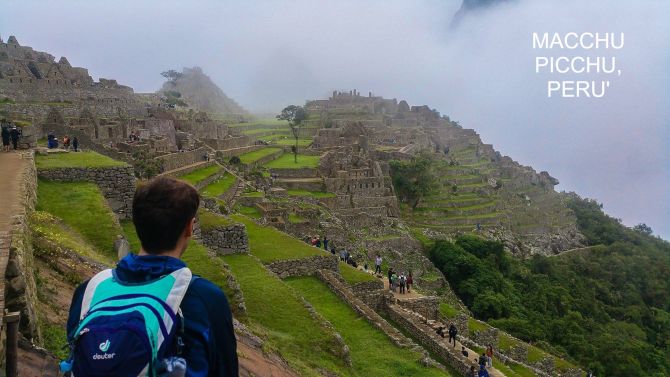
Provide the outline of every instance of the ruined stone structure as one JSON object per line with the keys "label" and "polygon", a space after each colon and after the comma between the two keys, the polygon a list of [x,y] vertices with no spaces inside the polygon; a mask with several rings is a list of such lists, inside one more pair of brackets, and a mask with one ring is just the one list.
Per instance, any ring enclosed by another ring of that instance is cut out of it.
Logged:
{"label": "ruined stone structure", "polygon": [[509,250],[519,255],[550,254],[581,246],[583,237],[577,230],[575,217],[553,188],[559,182],[546,172],[538,172],[499,153],[489,144],[484,144],[475,130],[465,129],[428,106],[411,106],[405,101],[390,100],[370,95],[366,97],[354,90],[349,93],[336,92],[327,100],[308,101],[306,107],[311,117],[320,117],[322,127],[315,136],[311,148],[326,152],[322,161],[321,174],[324,178],[326,190],[338,194],[338,200],[334,207],[341,213],[356,211],[364,202],[367,214],[398,216],[396,201],[388,177],[388,160],[407,160],[420,151],[433,153],[437,160],[443,161],[439,169],[441,187],[435,198],[439,205],[428,199],[419,205],[420,212],[408,219],[414,227],[423,228],[433,237],[444,238],[460,232],[480,229],[485,236],[503,241]]}
{"label": "ruined stone structure", "polygon": [[[159,158],[164,171],[178,169],[204,160],[205,155],[216,150],[226,156],[237,155],[256,148],[255,139],[232,132],[224,122],[211,119],[207,113],[199,111],[178,112],[171,109],[159,94],[135,94],[132,88],[118,84],[116,80],[104,79],[95,82],[85,68],[71,66],[64,56],[57,61],[51,54],[34,50],[30,47],[20,45],[13,35],[5,42],[0,40],[0,110],[5,118],[21,121],[25,135],[29,135],[32,142],[52,132],[61,140],[63,136],[78,137],[82,148],[91,149],[116,159],[130,161],[136,156],[143,158]],[[221,91],[211,82],[207,90],[219,92]],[[190,88],[193,96],[203,96],[195,91],[200,85]],[[174,156],[180,152],[189,152],[189,155]],[[199,148],[207,146],[208,152]]]}
{"label": "ruined stone structure", "polygon": [[336,210],[343,215],[353,215],[364,212],[368,215],[376,215],[398,217],[397,202],[389,176],[384,171],[378,161],[374,160],[369,152],[368,139],[368,132],[361,124],[353,123],[341,128],[320,130],[318,136],[314,139],[319,141],[317,145],[327,144],[330,150],[322,157],[319,170],[324,179],[326,190],[337,194]]}
{"label": "ruined stone structure", "polygon": [[268,264],[267,268],[283,279],[284,278],[296,276],[306,276],[315,275],[320,270],[339,271],[338,258],[329,254],[324,254],[311,257],[294,260],[281,260]]}
{"label": "ruined stone structure", "polygon": [[42,102],[59,102],[85,104],[95,109],[99,114],[110,115],[116,115],[120,108],[141,112],[144,106],[134,95],[132,88],[118,84],[115,80],[101,79],[96,83],[85,68],[73,67],[65,57],[61,57],[57,62],[52,55],[45,52],[36,51],[27,46],[21,46],[15,36],[10,36],[6,43],[0,40],[0,98],[7,98],[19,102],[37,101]]}
{"label": "ruined stone structure", "polygon": [[247,233],[244,224],[236,224],[238,223],[224,226],[217,226],[210,228],[201,228],[201,238],[203,243],[212,250],[221,255],[240,253],[249,253],[249,249]]}
{"label": "ruined stone structure", "polygon": [[348,92],[333,91],[332,96],[327,100],[316,100],[308,101],[305,106],[308,111],[318,112],[321,111],[336,111],[340,110],[351,111],[373,114],[395,113],[398,107],[398,103],[396,99],[389,100],[382,97],[372,95],[370,91],[367,96],[363,96],[355,89]]}

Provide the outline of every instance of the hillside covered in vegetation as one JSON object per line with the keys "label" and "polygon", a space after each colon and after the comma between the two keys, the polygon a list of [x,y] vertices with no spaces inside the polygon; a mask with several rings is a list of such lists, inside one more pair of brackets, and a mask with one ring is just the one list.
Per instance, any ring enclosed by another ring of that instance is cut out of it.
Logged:
{"label": "hillside covered in vegetation", "polygon": [[430,249],[431,259],[443,272],[458,295],[477,317],[524,340],[539,344],[560,354],[564,353],[582,365],[590,368],[599,376],[664,376],[670,374],[670,243],[626,227],[604,213],[597,202],[571,195],[568,202],[577,217],[580,230],[587,238],[589,247],[550,257],[537,255],[525,260],[517,259],[504,252],[502,243],[480,239],[474,236],[459,236],[454,242],[438,241]]}

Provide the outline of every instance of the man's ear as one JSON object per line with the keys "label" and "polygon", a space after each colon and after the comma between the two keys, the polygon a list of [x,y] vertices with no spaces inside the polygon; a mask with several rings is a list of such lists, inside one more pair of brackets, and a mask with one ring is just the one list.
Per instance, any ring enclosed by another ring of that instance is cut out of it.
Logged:
{"label": "man's ear", "polygon": [[194,226],[196,219],[195,217],[188,222],[186,227],[184,231],[185,232],[184,235],[187,239],[188,238],[192,237],[193,233]]}

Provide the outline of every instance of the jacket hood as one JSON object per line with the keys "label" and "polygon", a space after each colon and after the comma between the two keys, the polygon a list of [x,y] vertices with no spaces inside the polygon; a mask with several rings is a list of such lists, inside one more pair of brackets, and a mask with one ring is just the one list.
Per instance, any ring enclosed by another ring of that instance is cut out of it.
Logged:
{"label": "jacket hood", "polygon": [[118,278],[124,282],[137,283],[152,280],[171,273],[181,268],[186,267],[185,263],[179,259],[167,256],[147,255],[140,256],[133,254],[129,254],[116,265],[116,273]]}

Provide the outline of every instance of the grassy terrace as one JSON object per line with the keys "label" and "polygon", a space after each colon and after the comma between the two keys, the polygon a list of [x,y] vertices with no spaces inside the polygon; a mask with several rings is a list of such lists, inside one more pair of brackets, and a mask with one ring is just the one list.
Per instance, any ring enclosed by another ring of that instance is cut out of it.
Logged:
{"label": "grassy terrace", "polygon": [[38,186],[38,201],[36,207],[37,211],[45,211],[63,220],[64,223],[75,230],[100,253],[108,258],[117,259],[112,247],[117,235],[123,234],[114,220],[114,216],[98,187],[92,183],[85,182],[65,183],[40,180]]}
{"label": "grassy terrace", "polygon": [[250,136],[258,135],[259,134],[266,133],[270,132],[274,134],[289,135],[289,131],[288,129],[276,128],[257,128],[253,129],[250,129],[242,131],[243,134]]}
{"label": "grassy terrace", "polygon": [[319,198],[328,198],[335,197],[337,196],[333,193],[317,191],[313,191],[294,189],[290,189],[286,191],[289,196],[302,197],[310,197],[318,199]]}
{"label": "grassy terrace", "polygon": [[309,221],[308,220],[299,215],[294,213],[290,213],[288,216],[288,219],[290,223],[295,224],[305,223]]}
{"label": "grassy terrace", "polygon": [[286,121],[279,120],[275,118],[262,118],[264,119],[259,119],[249,122],[231,124],[230,127],[238,127],[257,126],[261,125],[266,126],[285,126],[288,128]]}
{"label": "grassy terrace", "polygon": [[320,160],[320,156],[302,155],[298,154],[297,158],[297,162],[298,163],[294,162],[294,157],[292,153],[286,153],[278,158],[264,165],[268,168],[279,169],[287,169],[310,168],[318,168]]}
{"label": "grassy terrace", "polygon": [[350,349],[353,367],[356,371],[356,376],[450,376],[446,372],[433,368],[426,368],[420,364],[421,354],[396,347],[384,334],[376,329],[365,320],[359,316],[322,283],[313,277],[287,279],[288,284],[299,291],[315,309],[329,321],[341,335]]}
{"label": "grassy terrace", "polygon": [[260,219],[262,216],[258,208],[254,207],[253,207],[239,205],[236,207],[236,211],[241,214],[247,216],[251,218]]}
{"label": "grassy terrace", "polygon": [[248,234],[251,253],[257,257],[264,263],[270,263],[279,260],[297,259],[319,255],[325,255],[325,252],[292,237],[271,227],[259,225],[247,217],[239,215],[232,215],[231,218],[236,221],[246,225]]}
{"label": "grassy terrace", "polygon": [[353,285],[364,282],[379,280],[371,274],[357,269],[343,262],[339,262],[339,269],[342,276],[348,284]]}
{"label": "grassy terrace", "polygon": [[[103,254],[98,251],[79,234],[79,232],[66,225],[58,218],[50,213],[42,211],[35,211],[31,214],[30,221],[32,233],[57,243],[58,245],[73,251],[80,255],[91,259],[108,266],[114,266],[115,260],[110,254]],[[35,252],[40,252],[36,247]]]}
{"label": "grassy terrace", "polygon": [[234,185],[236,181],[236,177],[228,173],[219,178],[215,181],[204,187],[201,192],[202,196],[213,197],[218,197],[226,192]]}
{"label": "grassy terrace", "polygon": [[125,162],[119,161],[92,151],[88,151],[85,152],[52,153],[47,155],[36,155],[35,162],[37,169],[79,168],[100,168],[124,166],[128,166]]}
{"label": "grassy terrace", "polygon": [[449,304],[445,302],[441,302],[439,305],[439,311],[441,315],[447,318],[455,318],[458,313],[458,310]]}
{"label": "grassy terrace", "polygon": [[275,148],[269,147],[271,148],[265,148],[250,152],[245,153],[239,156],[240,159],[243,164],[250,164],[255,162],[265,157],[278,152],[282,150],[281,148]]}
{"label": "grassy terrace", "polygon": [[218,172],[221,168],[217,165],[212,165],[196,170],[178,177],[183,180],[193,185],[195,185],[205,179]]}
{"label": "grassy terrace", "polygon": [[200,226],[204,229],[210,229],[215,227],[220,226],[224,227],[230,225],[235,224],[235,222],[223,216],[215,214],[207,210],[201,208],[198,212],[198,219]]}
{"label": "grassy terrace", "polygon": [[316,321],[312,317],[297,294],[289,285],[272,275],[250,255],[230,255],[221,257],[231,268],[243,292],[247,309],[247,323],[253,330],[261,327],[260,332],[265,332],[267,338],[265,345],[278,350],[300,376],[320,376],[325,374],[320,371],[324,369],[332,372],[325,375],[351,375],[350,371],[338,357],[333,354],[333,350],[337,347],[334,337]]}
{"label": "grassy terrace", "polygon": [[[274,142],[275,144],[285,146],[291,146],[295,145],[295,139],[291,138],[282,138],[284,139],[279,139]],[[298,139],[298,147],[305,147],[309,146],[312,142],[312,141],[311,137],[310,139]]]}

